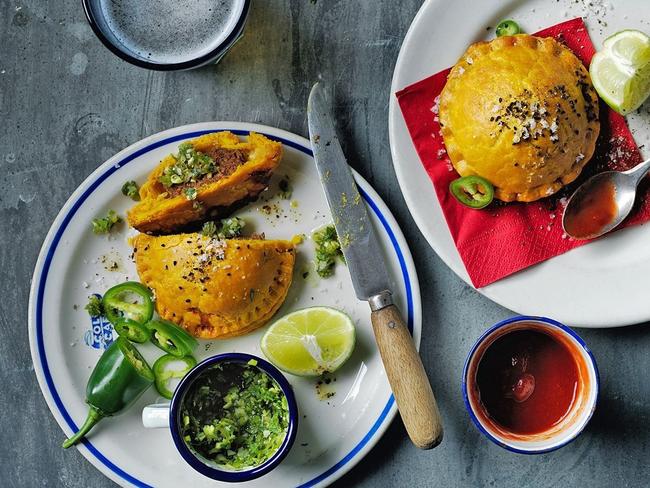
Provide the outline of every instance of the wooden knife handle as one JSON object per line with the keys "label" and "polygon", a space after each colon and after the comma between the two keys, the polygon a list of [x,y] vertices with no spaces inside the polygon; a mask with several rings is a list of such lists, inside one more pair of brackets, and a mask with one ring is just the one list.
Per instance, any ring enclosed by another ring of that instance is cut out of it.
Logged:
{"label": "wooden knife handle", "polygon": [[396,305],[390,305],[372,312],[371,319],[376,339],[385,370],[404,424],[413,444],[422,449],[430,449],[435,447],[442,441],[443,431],[441,418],[432,389],[421,360],[408,329]]}

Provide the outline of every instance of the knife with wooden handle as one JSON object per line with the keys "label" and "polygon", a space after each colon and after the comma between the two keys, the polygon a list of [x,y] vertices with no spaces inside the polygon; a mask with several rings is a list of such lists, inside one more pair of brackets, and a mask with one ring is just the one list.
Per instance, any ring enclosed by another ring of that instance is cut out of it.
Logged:
{"label": "knife with wooden handle", "polygon": [[331,116],[329,103],[322,83],[316,83],[310,94],[308,106],[308,120],[310,137],[316,163],[356,294],[360,300],[368,301],[371,309],[371,320],[378,347],[402,420],[413,443],[419,448],[428,449],[435,447],[441,442],[443,434],[441,419],[429,381],[408,329],[399,311],[392,301],[391,285],[380,246],[338,139]]}

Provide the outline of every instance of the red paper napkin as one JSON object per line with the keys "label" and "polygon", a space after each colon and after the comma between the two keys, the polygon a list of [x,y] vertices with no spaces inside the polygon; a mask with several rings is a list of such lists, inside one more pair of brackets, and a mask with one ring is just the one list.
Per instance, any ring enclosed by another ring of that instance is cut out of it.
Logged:
{"label": "red paper napkin", "polygon": [[[440,131],[437,114],[438,97],[445,85],[449,68],[399,91],[396,95],[413,142],[426,171],[431,179],[452,236],[473,284],[477,287],[482,287],[530,266],[558,255],[586,243],[586,241],[575,241],[564,235],[561,224],[562,212],[568,196],[588,176],[608,169],[623,170],[637,165],[642,159],[625,119],[601,102],[601,130],[595,155],[578,180],[552,197],[531,203],[496,203],[484,210],[473,210],[459,204],[448,190],[449,183],[458,177],[448,158]],[[553,37],[571,49],[587,67],[595,51],[582,18],[576,18],[543,30],[534,35],[542,37]],[[624,226],[634,225],[650,220],[650,202],[648,185],[644,185],[639,194],[637,206]]]}

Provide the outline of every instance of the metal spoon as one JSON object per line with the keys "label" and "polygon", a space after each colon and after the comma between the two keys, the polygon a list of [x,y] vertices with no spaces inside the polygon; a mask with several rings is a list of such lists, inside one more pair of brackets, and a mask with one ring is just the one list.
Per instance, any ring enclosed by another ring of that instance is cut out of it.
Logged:
{"label": "metal spoon", "polygon": [[[608,171],[594,175],[579,187],[570,198],[564,211],[562,225],[566,234],[575,239],[591,239],[602,235],[612,230],[625,220],[632,208],[635,200],[638,185],[643,178],[650,170],[650,158],[630,170],[622,172]],[[607,184],[614,188],[615,211],[613,216],[597,229],[585,234],[579,235],[572,229],[576,229],[576,220],[580,211],[587,205],[595,203],[594,199],[587,196],[605,191]]]}

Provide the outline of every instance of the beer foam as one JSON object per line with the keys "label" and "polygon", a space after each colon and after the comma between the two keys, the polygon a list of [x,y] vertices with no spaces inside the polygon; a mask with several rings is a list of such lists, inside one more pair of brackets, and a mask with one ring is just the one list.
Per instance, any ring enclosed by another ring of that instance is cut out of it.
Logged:
{"label": "beer foam", "polygon": [[216,49],[225,40],[235,27],[243,9],[244,0],[159,0],[155,2],[138,0],[100,0],[100,8],[107,25],[126,51],[130,54],[150,62],[164,64],[179,63],[205,55]]}

